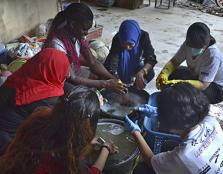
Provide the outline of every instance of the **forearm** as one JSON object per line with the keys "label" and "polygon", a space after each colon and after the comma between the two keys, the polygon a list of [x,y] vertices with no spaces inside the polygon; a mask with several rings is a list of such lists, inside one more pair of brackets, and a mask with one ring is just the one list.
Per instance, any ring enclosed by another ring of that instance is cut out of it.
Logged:
{"label": "forearm", "polygon": [[144,75],[147,75],[153,68],[154,67],[150,64],[148,63],[147,62],[141,70],[142,72],[143,70]]}
{"label": "forearm", "polygon": [[103,170],[107,159],[109,154],[109,151],[104,147],[103,147],[98,157],[98,158],[93,165],[95,167],[101,171]]}
{"label": "forearm", "polygon": [[85,78],[77,77],[72,77],[72,76],[67,80],[74,85],[84,85],[90,87],[101,88],[105,88],[106,86],[106,81],[104,80],[93,80]]}
{"label": "forearm", "polygon": [[143,137],[140,132],[136,131],[137,132],[133,132],[132,135],[134,138],[137,144],[141,154],[145,162],[149,165],[151,165],[151,159],[153,155],[153,153]]}
{"label": "forearm", "polygon": [[103,79],[116,79],[116,77],[114,76],[109,72],[108,71],[103,65],[104,64],[102,64],[97,60],[95,60],[94,64],[92,64],[90,68],[91,68],[92,72],[96,74]]}

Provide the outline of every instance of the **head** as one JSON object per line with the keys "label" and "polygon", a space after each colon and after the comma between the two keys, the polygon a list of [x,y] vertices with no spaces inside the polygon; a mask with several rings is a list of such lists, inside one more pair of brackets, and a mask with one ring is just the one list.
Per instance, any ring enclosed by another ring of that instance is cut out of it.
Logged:
{"label": "head", "polygon": [[83,86],[76,86],[62,98],[61,102],[52,109],[44,110],[39,109],[30,116],[18,130],[14,143],[12,146],[10,151],[7,156],[7,160],[3,163],[0,166],[4,166],[4,171],[15,171],[20,168],[21,173],[33,173],[34,169],[39,165],[42,158],[47,154],[62,155],[65,169],[64,173],[72,174],[81,173],[79,166],[79,161],[80,157],[85,155],[88,150],[91,141],[94,137],[100,109],[100,107],[97,95],[93,90]]}
{"label": "head", "polygon": [[162,91],[159,95],[157,106],[158,106],[158,118],[160,122],[160,128],[165,131],[170,132],[173,130],[180,132],[187,130],[189,130],[196,125],[208,114],[209,108],[209,103],[207,97],[199,90],[195,88],[191,85],[188,83],[179,83],[172,86],[167,87],[164,89]]}
{"label": "head", "polygon": [[194,23],[188,28],[186,38],[186,44],[192,53],[193,56],[197,56],[203,53],[208,46],[209,46],[211,38],[210,31],[210,30],[206,24],[199,22],[195,22],[197,23]]}
{"label": "head", "polygon": [[119,38],[121,45],[124,49],[130,50],[134,48],[134,47],[138,45],[140,39],[141,31],[141,30],[138,23],[134,20],[126,20],[124,21],[123,21],[119,29]]}
{"label": "head", "polygon": [[91,28],[93,21],[93,14],[90,8],[86,5],[82,3],[72,3],[64,10],[66,18],[68,24],[68,28],[71,35],[79,39],[87,35],[88,34],[88,30]]}

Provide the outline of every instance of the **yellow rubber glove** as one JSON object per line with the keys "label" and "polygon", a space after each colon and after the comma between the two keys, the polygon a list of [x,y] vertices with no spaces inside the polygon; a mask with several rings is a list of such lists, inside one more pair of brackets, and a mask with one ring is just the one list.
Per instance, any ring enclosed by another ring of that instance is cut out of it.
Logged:
{"label": "yellow rubber glove", "polygon": [[175,84],[180,82],[184,82],[189,83],[193,86],[198,89],[200,89],[202,85],[200,81],[198,80],[171,80],[167,81],[168,82],[164,85]]}
{"label": "yellow rubber glove", "polygon": [[156,85],[157,89],[161,89],[167,85],[168,78],[170,75],[176,68],[172,62],[170,60],[164,67],[158,76],[156,80]]}

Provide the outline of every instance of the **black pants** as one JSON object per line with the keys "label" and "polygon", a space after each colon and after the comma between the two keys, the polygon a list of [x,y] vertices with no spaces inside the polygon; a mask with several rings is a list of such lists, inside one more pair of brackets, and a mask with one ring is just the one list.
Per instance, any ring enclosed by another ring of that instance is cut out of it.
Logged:
{"label": "black pants", "polygon": [[14,105],[15,92],[7,88],[1,87],[0,90],[0,99],[5,98],[4,103],[2,99],[0,102],[0,156],[2,155],[10,142],[15,135],[18,128],[25,119],[37,108],[42,106],[46,106],[50,107],[58,102],[58,97],[52,97],[32,103],[27,105],[17,106]]}
{"label": "black pants", "polygon": [[[208,87],[208,88],[203,91],[203,92],[207,97],[208,98],[210,103],[213,104],[219,103],[219,102],[223,101],[223,87],[217,84],[212,82]],[[181,66],[176,70],[169,76],[169,80],[177,79],[188,80],[197,80],[191,73],[187,67]]]}

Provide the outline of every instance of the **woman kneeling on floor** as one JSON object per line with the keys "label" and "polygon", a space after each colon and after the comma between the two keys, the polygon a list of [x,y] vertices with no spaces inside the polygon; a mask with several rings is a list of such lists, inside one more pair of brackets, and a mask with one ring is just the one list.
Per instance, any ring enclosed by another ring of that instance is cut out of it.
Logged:
{"label": "woman kneeling on floor", "polygon": [[108,155],[114,153],[118,148],[111,143],[103,143],[99,156],[95,163],[89,167],[86,162],[85,157],[88,153],[90,149],[92,140],[94,138],[100,111],[99,101],[96,93],[92,90],[86,87],[81,86],[77,86],[64,97],[62,102],[61,102],[52,109],[45,107],[38,110],[29,117],[19,129],[14,140],[9,147],[0,163],[1,173],[4,174],[14,173],[19,174],[63,174],[61,173],[72,174],[83,173],[99,174],[103,169]]}

